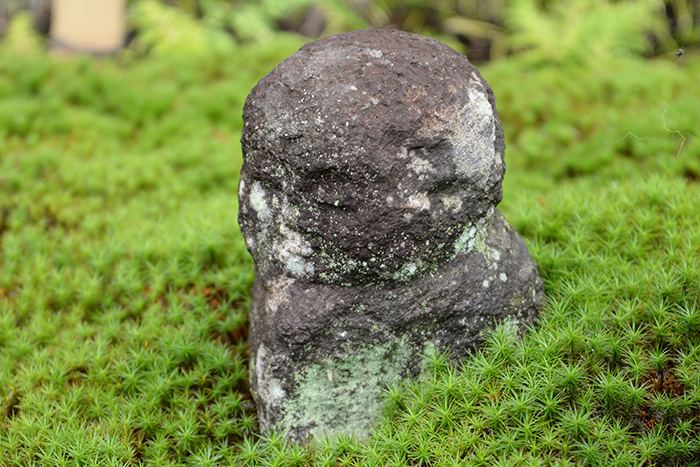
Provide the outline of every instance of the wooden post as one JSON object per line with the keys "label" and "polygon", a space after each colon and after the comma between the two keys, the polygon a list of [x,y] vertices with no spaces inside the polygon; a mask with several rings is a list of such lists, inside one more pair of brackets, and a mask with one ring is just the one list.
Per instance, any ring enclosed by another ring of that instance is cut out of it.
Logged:
{"label": "wooden post", "polygon": [[124,13],[125,9],[124,0],[53,0],[50,35],[53,50],[67,52],[79,52],[90,53],[98,55],[115,53],[124,45]]}

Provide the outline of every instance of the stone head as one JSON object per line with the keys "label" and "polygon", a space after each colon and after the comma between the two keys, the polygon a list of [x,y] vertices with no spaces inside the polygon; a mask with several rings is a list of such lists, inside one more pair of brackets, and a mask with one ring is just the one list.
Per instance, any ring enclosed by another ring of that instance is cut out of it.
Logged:
{"label": "stone head", "polygon": [[244,160],[239,191],[241,228],[256,263],[268,275],[284,275],[313,282],[352,285],[404,282],[414,275],[429,271],[436,262],[453,256],[474,222],[489,216],[501,199],[501,182],[505,171],[503,131],[490,87],[464,55],[433,39],[394,30],[365,30],[334,36],[306,45],[263,78],[246,99],[242,140]]}

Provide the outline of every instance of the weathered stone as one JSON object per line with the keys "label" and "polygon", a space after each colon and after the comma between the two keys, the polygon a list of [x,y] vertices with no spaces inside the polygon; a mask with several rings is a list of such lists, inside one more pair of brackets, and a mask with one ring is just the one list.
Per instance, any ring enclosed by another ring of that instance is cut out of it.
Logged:
{"label": "weathered stone", "polygon": [[505,170],[503,133],[491,88],[464,56],[433,39],[394,30],[365,30],[337,35],[304,46],[261,80],[246,99],[242,142],[244,159],[239,189],[241,229],[257,266],[250,313],[251,384],[263,430],[275,427],[295,439],[345,430],[365,434],[380,412],[381,390],[395,380],[418,374],[421,354],[432,348],[451,351],[455,358],[462,358],[481,341],[484,327],[506,320],[517,330],[533,319],[543,298],[542,283],[524,242],[495,207],[502,199],[501,182]]}

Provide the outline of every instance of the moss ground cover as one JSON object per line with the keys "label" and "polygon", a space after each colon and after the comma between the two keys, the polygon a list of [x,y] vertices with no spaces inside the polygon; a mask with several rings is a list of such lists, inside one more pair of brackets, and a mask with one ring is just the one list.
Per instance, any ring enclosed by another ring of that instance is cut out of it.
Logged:
{"label": "moss ground cover", "polygon": [[338,438],[303,446],[284,443],[278,435],[257,436],[254,411],[247,392],[246,309],[254,270],[236,225],[236,195],[242,101],[258,78],[301,45],[290,37],[243,47],[226,59],[179,62],[163,58],[135,61],[48,58],[42,52],[20,56],[0,51],[0,465],[528,465],[691,465],[700,463],[700,185],[700,148],[696,140],[700,90],[695,84],[700,68],[697,58],[645,61],[613,55],[595,64],[542,64],[516,58],[481,68],[495,91],[508,142],[503,210],[514,227],[524,235],[545,279],[548,305],[538,326],[519,339],[502,326],[492,333],[485,348],[456,368],[444,355],[426,356],[426,375],[413,385],[387,389],[386,416],[369,440]]}

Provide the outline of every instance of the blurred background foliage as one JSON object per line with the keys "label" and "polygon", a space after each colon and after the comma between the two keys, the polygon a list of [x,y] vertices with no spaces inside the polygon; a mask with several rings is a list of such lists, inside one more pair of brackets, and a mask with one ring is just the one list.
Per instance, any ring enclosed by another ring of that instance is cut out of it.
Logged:
{"label": "blurred background foliage", "polygon": [[[699,39],[700,0],[347,0],[127,0],[130,47],[139,53],[168,53],[169,49],[186,53],[209,51],[223,51],[241,43],[261,40],[283,32],[294,32],[310,39],[362,28],[396,28],[424,35],[436,37],[469,56],[470,60],[480,62],[533,51],[538,59],[558,62],[571,59],[583,61],[619,50],[647,57],[674,52],[679,48],[696,49]],[[47,33],[50,0],[0,0],[0,31],[7,32],[12,18],[29,10],[38,30]]]}
{"label": "blurred background foliage", "polygon": [[[226,32],[238,42],[258,40],[281,31],[290,31],[314,38],[362,28],[396,28],[424,35],[437,37],[469,56],[472,61],[480,62],[536,49],[542,59],[557,61],[600,56],[616,48],[627,49],[631,53],[653,56],[699,43],[700,2],[696,0],[644,0],[624,1],[590,0],[375,0],[165,0],[158,4],[163,12],[175,8],[215,30]],[[147,13],[155,10],[156,0],[131,0],[132,26],[138,31],[147,30],[154,22]]]}
{"label": "blurred background foliage", "polygon": [[[700,179],[700,148],[696,143],[694,122],[700,120],[700,109],[695,104],[700,12],[700,0],[257,0],[126,0],[128,33],[125,47],[114,59],[121,65],[135,64],[157,57],[186,67],[231,61],[233,56],[246,55],[253,46],[261,61],[278,62],[307,40],[360,28],[397,28],[438,38],[475,61],[496,92],[509,150],[507,160],[512,171],[505,184],[547,191],[562,179],[597,173],[605,177],[621,177],[641,169]],[[47,39],[37,32],[45,22],[37,18],[46,12],[46,0],[0,0],[0,11],[13,18],[4,29],[4,46],[18,53],[45,53]],[[532,178],[528,171],[536,169],[541,175]],[[241,67],[237,73],[244,74],[252,64]],[[289,44],[283,53],[279,43]],[[655,157],[660,154],[670,154],[677,157]]]}

